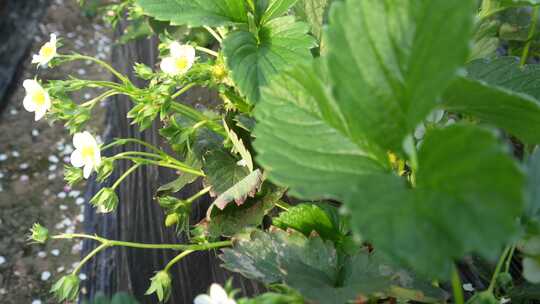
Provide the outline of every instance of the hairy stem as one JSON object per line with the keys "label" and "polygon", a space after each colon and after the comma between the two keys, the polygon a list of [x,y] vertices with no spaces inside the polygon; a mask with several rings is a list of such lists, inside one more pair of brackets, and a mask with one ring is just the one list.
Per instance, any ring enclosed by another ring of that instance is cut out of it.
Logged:
{"label": "hairy stem", "polygon": [[168,272],[171,267],[185,257],[190,254],[196,251],[194,250],[187,250],[179,254],[168,263],[164,269],[164,271]]}
{"label": "hairy stem", "polygon": [[84,265],[86,263],[98,253],[102,250],[110,246],[106,243],[102,243],[81,260],[77,266],[73,271],[72,274],[76,275],[77,274],[78,274]]}
{"label": "hairy stem", "polygon": [[497,278],[508,255],[510,251],[512,246],[507,246],[500,257],[493,274],[488,288],[487,290],[492,293],[495,287]]}
{"label": "hairy stem", "polygon": [[451,279],[454,298],[454,303],[457,304],[464,304],[464,296],[462,288],[462,285],[458,270],[456,266],[454,265],[452,273],[452,279]]}
{"label": "hairy stem", "polygon": [[218,57],[219,55],[218,53],[214,51],[207,48],[197,46],[196,48],[195,46],[195,49],[208,54],[215,57]]}
{"label": "hairy stem", "polygon": [[533,11],[531,19],[531,24],[528,35],[527,41],[522,54],[520,62],[520,65],[523,66],[526,64],[529,54],[530,47],[533,39],[536,33],[537,24],[538,20],[539,6],[534,6]]}
{"label": "hairy stem", "polygon": [[117,179],[113,185],[112,188],[114,190],[118,187],[123,180],[138,168],[143,164],[135,164],[120,176],[121,177]]}

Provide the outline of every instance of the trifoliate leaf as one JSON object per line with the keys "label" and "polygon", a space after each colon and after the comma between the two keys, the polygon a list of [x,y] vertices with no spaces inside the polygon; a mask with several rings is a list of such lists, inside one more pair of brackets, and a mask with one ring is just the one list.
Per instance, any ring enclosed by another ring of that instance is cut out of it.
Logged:
{"label": "trifoliate leaf", "polygon": [[232,78],[239,88],[242,94],[246,96],[251,103],[258,103],[260,96],[260,89],[267,84],[272,77],[292,65],[308,61],[312,58],[310,50],[315,44],[313,38],[307,34],[308,28],[306,24],[294,21],[294,17],[287,16],[271,20],[259,29],[258,35],[246,30],[238,30],[230,33],[223,42],[223,50],[228,68],[231,70]]}
{"label": "trifoliate leaf", "polygon": [[161,21],[170,21],[172,25],[187,25],[195,27],[200,26],[220,26],[231,25],[239,23],[247,23],[247,13],[244,0],[222,0],[218,1],[210,0],[136,0],[136,2],[144,11],[144,13]]}
{"label": "trifoliate leaf", "polygon": [[[259,123],[255,130],[255,147],[259,154],[259,163],[266,168],[271,180],[279,184],[288,185],[292,194],[305,199],[333,198],[344,201],[350,210],[354,229],[405,265],[426,274],[441,276],[448,273],[451,260],[471,251],[489,254],[510,237],[515,227],[515,219],[521,213],[523,175],[507,152],[499,146],[497,139],[491,132],[471,126],[453,126],[446,129],[427,133],[418,158],[419,171],[417,175],[418,189],[408,190],[405,181],[389,172],[381,158],[367,153],[371,149],[354,143],[340,123],[340,117],[330,110],[335,104],[325,91],[319,80],[306,67],[287,73],[264,92],[264,101],[255,109]],[[420,191],[420,186],[427,182],[438,183],[425,185]]]}
{"label": "trifoliate leaf", "polygon": [[449,85],[459,68],[467,60],[476,1],[470,0],[349,0],[334,3],[330,13],[330,24],[328,28],[328,67],[337,103],[335,110],[343,117],[343,123],[356,143],[366,138],[384,150],[401,151],[404,138],[432,111],[444,89]]}
{"label": "trifoliate leaf", "polygon": [[[224,262],[224,267],[234,272],[238,272],[248,278],[258,280],[268,284],[284,282],[289,286],[300,291],[305,298],[320,303],[345,303],[356,298],[361,295],[367,296],[376,293],[391,294],[394,289],[402,284],[403,275],[398,275],[396,271],[383,264],[371,254],[363,250],[343,259],[339,259],[336,251],[331,242],[326,242],[317,236],[309,238],[297,232],[285,232],[281,230],[275,230],[269,233],[256,230],[245,236],[240,236],[232,249],[224,249],[221,258]],[[434,300],[428,294],[418,290],[408,290],[417,295],[415,300],[421,301]],[[409,281],[414,279],[410,276],[406,285],[400,288],[406,289],[414,284]]]}
{"label": "trifoliate leaf", "polygon": [[536,144],[540,143],[540,101],[536,98],[540,98],[540,83],[538,79],[540,75],[540,66],[528,66],[521,70],[516,58],[503,58],[494,60],[478,60],[469,65],[467,77],[458,77],[446,91],[444,98],[446,111],[468,114],[507,130],[525,142]]}

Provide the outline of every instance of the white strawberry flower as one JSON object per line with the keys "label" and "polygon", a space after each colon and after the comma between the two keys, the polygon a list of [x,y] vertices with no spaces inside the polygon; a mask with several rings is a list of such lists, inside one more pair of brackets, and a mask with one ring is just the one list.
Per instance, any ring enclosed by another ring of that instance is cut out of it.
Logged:
{"label": "white strawberry flower", "polygon": [[71,155],[71,164],[75,167],[79,168],[84,167],[83,171],[83,175],[86,179],[89,177],[93,170],[97,169],[101,162],[101,155],[99,146],[96,140],[89,132],[86,131],[81,133],[76,133],[73,138],[73,144],[75,149]]}
{"label": "white strawberry flower", "polygon": [[41,119],[51,107],[52,103],[50,97],[48,93],[39,83],[39,82],[33,79],[28,79],[23,82],[23,86],[26,92],[26,95],[23,101],[23,106],[27,111],[31,112],[35,112],[35,120],[37,121]]}
{"label": "white strawberry flower", "polygon": [[57,38],[55,34],[51,34],[50,37],[50,41],[44,44],[40,49],[38,54],[33,56],[32,62],[33,64],[37,64],[40,66],[46,66],[57,54]]}
{"label": "white strawberry flower", "polygon": [[177,42],[172,42],[169,46],[170,52],[170,56],[163,59],[160,65],[161,70],[167,74],[173,76],[181,75],[186,73],[193,65],[195,61],[195,50],[193,46],[187,45],[182,45]]}
{"label": "white strawberry flower", "polygon": [[208,295],[204,294],[199,295],[194,299],[194,304],[236,304],[236,301],[228,296],[225,290],[218,284],[215,283],[210,286],[210,290]]}

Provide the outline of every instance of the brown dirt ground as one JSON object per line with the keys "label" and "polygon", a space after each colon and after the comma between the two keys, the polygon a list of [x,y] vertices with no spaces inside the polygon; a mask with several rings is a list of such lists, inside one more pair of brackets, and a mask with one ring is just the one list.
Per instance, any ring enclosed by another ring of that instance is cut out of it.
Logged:
{"label": "brown dirt ground", "polygon": [[[108,79],[109,75],[100,68],[85,62],[79,62],[62,66],[55,69],[42,69],[38,70],[30,64],[31,56],[24,62],[24,71],[18,85],[19,87],[10,98],[8,107],[0,117],[0,303],[6,304],[55,303],[49,292],[51,285],[60,277],[68,272],[80,258],[81,243],[75,242],[50,242],[45,245],[29,245],[27,241],[28,230],[34,222],[40,222],[54,233],[79,231],[82,220],[83,200],[82,185],[76,189],[70,189],[63,180],[63,164],[67,162],[72,149],[71,137],[61,124],[49,125],[46,121],[34,122],[33,114],[26,112],[22,106],[24,91],[21,85],[23,80],[37,75],[40,79],[64,79],[70,74],[81,78]],[[61,38],[63,45],[59,52],[67,53],[73,51],[109,60],[111,44],[111,30],[99,20],[87,18],[75,0],[54,0],[40,26],[40,34],[35,39],[31,54],[36,53],[44,42],[49,39],[49,34],[54,32]],[[100,108],[89,129],[95,134],[101,134],[104,110]],[[83,101],[95,96],[96,92],[89,91],[75,96],[74,100]]]}

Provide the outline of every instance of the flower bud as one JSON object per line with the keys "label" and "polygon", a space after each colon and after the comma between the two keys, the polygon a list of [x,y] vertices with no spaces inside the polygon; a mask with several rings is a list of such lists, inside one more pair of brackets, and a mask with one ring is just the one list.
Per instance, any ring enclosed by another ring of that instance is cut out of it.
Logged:
{"label": "flower bud", "polygon": [[72,166],[68,165],[64,165],[64,178],[67,183],[71,186],[78,184],[79,182],[83,180],[83,172],[81,168],[76,168]]}
{"label": "flower bud", "polygon": [[110,159],[106,158],[103,158],[100,165],[98,166],[97,171],[97,179],[100,183],[101,182],[105,181],[112,173],[114,169],[114,161]]}
{"label": "flower bud", "polygon": [[91,199],[90,203],[95,207],[98,208],[98,212],[103,213],[109,213],[113,211],[117,208],[119,201],[114,189],[110,188],[103,188]]}
{"label": "flower bud", "polygon": [[151,278],[151,284],[149,288],[145,294],[148,295],[155,293],[158,298],[159,302],[164,302],[168,300],[170,296],[171,292],[172,281],[170,276],[167,271],[160,271],[155,274],[155,276]]}
{"label": "flower bud", "polygon": [[55,283],[51,289],[51,293],[53,293],[58,301],[72,301],[76,300],[79,292],[79,286],[80,282],[78,277],[74,274],[64,276],[59,280]]}
{"label": "flower bud", "polygon": [[30,234],[30,239],[38,243],[44,243],[48,240],[49,236],[49,231],[38,223],[34,223],[33,227],[30,229],[31,235]]}

